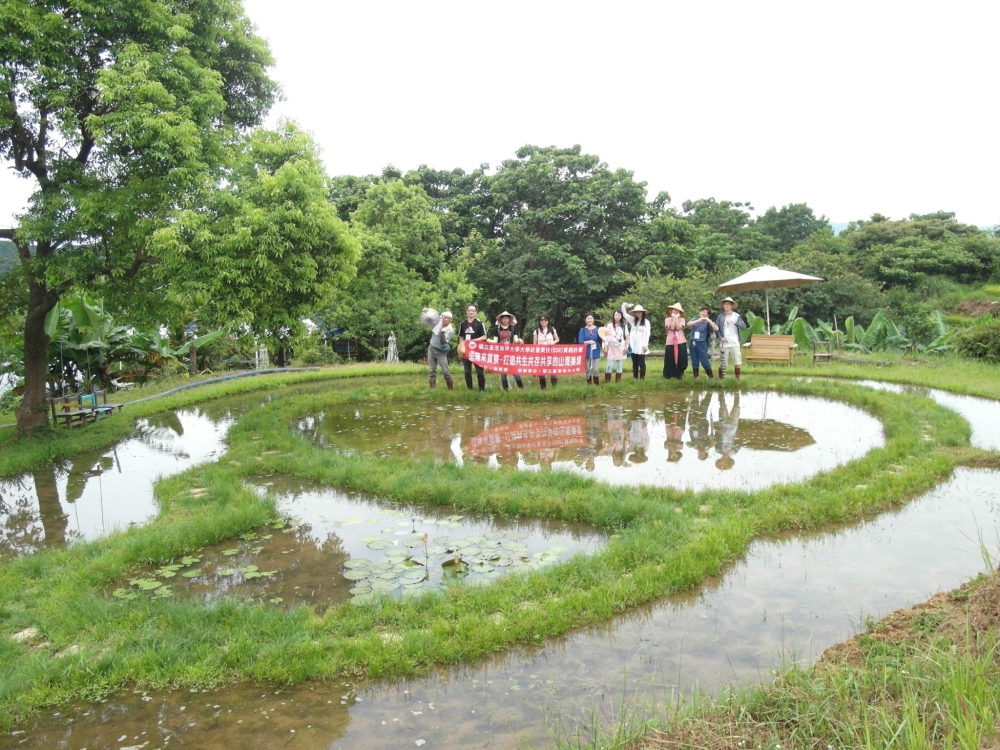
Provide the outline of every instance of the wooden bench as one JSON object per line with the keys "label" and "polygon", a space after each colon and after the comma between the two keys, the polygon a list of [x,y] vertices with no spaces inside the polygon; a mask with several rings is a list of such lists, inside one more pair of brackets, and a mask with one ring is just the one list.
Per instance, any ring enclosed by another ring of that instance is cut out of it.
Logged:
{"label": "wooden bench", "polygon": [[784,362],[790,365],[792,362],[794,350],[797,346],[794,335],[779,335],[753,334],[749,343],[744,345],[745,351],[743,359],[748,363],[775,361]]}
{"label": "wooden bench", "polygon": [[61,422],[68,428],[79,425],[83,425],[90,421],[95,421],[97,417],[96,411],[90,408],[80,407],[79,396],[63,396],[49,399],[54,423],[57,425]]}
{"label": "wooden bench", "polygon": [[91,394],[94,398],[95,404],[90,407],[96,411],[98,418],[110,415],[116,409],[120,411],[123,407],[123,403],[108,403],[107,398],[107,389],[95,390]]}

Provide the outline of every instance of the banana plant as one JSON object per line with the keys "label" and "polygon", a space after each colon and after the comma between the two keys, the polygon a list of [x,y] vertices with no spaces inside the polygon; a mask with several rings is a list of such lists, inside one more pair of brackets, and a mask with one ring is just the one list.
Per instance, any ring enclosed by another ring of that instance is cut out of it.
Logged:
{"label": "banana plant", "polygon": [[955,332],[950,329],[944,315],[941,311],[933,311],[930,316],[934,322],[935,326],[936,337],[930,342],[926,344],[916,344],[917,351],[926,354],[937,354],[947,352],[951,347],[951,340]]}
{"label": "banana plant", "polygon": [[741,342],[746,343],[750,341],[753,334],[766,334],[766,323],[764,318],[748,311],[746,317],[748,328],[740,332]]}
{"label": "banana plant", "polygon": [[[910,341],[904,337],[895,324],[885,316],[884,311],[879,311],[873,318],[867,330],[852,320],[848,343],[844,344],[846,347],[870,353],[884,351],[899,351],[910,347]],[[849,339],[853,338],[853,342]]]}
{"label": "banana plant", "polygon": [[771,326],[771,335],[788,335],[793,333],[794,324],[797,319],[798,307],[796,306],[791,309],[787,321],[783,324],[776,324]]}
{"label": "banana plant", "polygon": [[796,318],[791,327],[796,343],[801,350],[811,349],[813,343],[820,341],[820,338],[815,329],[803,318]]}

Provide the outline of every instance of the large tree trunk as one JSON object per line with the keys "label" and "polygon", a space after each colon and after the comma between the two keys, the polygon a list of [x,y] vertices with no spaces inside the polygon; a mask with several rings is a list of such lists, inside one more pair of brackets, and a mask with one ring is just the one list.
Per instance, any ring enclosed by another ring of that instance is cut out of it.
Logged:
{"label": "large tree trunk", "polygon": [[16,412],[16,437],[30,436],[36,429],[46,426],[49,408],[46,393],[47,359],[47,349],[50,338],[45,331],[45,317],[55,306],[60,297],[48,288],[44,281],[33,279],[29,283],[29,295],[24,337],[24,351],[25,379],[23,400]]}

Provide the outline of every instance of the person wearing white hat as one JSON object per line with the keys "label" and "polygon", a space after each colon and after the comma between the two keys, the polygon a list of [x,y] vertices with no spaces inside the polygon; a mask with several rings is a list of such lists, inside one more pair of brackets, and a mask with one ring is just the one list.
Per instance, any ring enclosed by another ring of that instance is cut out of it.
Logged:
{"label": "person wearing white hat", "polygon": [[663,374],[664,378],[681,380],[688,365],[688,354],[684,332],[686,325],[683,309],[679,302],[669,306],[669,316],[665,320],[664,326],[666,331],[666,348],[664,354],[664,365]]}
{"label": "person wearing white hat", "polygon": [[[644,380],[646,372],[646,356],[649,351],[648,346],[651,335],[651,327],[648,317],[648,311],[639,304],[633,306],[629,303],[623,303],[621,309],[624,316],[629,325],[629,338],[631,350],[632,368],[634,379]],[[633,307],[631,315],[627,309],[629,305]]]}
{"label": "person wearing white hat", "polygon": [[448,353],[450,349],[450,341],[455,332],[452,324],[452,313],[446,310],[440,314],[440,319],[433,328],[427,356],[429,369],[429,387],[433,390],[436,386],[436,376],[438,367],[440,366],[448,391],[453,390],[453,382],[448,363]]}
{"label": "person wearing white hat", "polygon": [[740,331],[747,329],[747,324],[736,311],[738,303],[729,296],[722,301],[724,312],[719,315],[716,322],[719,329],[720,340],[722,345],[719,369],[719,380],[725,379],[725,370],[728,364],[732,364],[736,380],[740,380],[741,368],[741,348]]}

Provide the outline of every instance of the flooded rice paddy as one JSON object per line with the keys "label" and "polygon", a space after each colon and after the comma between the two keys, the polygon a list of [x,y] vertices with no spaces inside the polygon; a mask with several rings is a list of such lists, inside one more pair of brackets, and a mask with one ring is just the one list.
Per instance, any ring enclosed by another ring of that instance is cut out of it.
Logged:
{"label": "flooded rice paddy", "polygon": [[136,572],[118,583],[114,592],[120,599],[167,595],[198,596],[210,601],[232,596],[288,606],[298,603],[324,607],[349,599],[361,604],[376,595],[401,596],[451,585],[484,584],[503,575],[533,569],[565,560],[577,553],[594,551],[604,544],[606,535],[591,526],[550,520],[506,519],[473,514],[405,507],[281,477],[262,481],[261,488],[276,493],[281,518],[265,528],[202,550],[197,550],[168,566]]}
{"label": "flooded rice paddy", "polygon": [[247,394],[206,402],[197,406],[167,411],[138,420],[132,436],[103,451],[81,453],[66,461],[33,470],[10,480],[0,479],[0,559],[31,553],[46,546],[93,540],[129,526],[148,522],[159,511],[152,490],[154,480],[184,471],[193,466],[217,458],[225,449],[224,440],[229,428],[247,411],[278,396],[329,390],[331,385],[296,385],[277,391]]}
{"label": "flooded rice paddy", "polygon": [[608,721],[626,701],[632,708],[660,702],[696,687],[710,692],[730,683],[767,679],[770,669],[792,663],[809,664],[826,648],[862,630],[865,620],[923,600],[936,591],[953,587],[986,567],[979,548],[979,533],[991,540],[1000,521],[1000,473],[962,468],[946,483],[899,509],[863,523],[754,542],[745,558],[720,576],[684,593],[535,648],[518,648],[479,663],[448,668],[415,680],[310,683],[287,689],[251,685],[208,691],[133,694],[49,712],[8,740],[10,746],[33,748],[230,748],[281,748],[532,747],[550,745],[554,732],[574,734],[592,712]]}
{"label": "flooded rice paddy", "polygon": [[825,399],[768,392],[739,393],[698,389],[595,402],[426,407],[406,404],[372,404],[332,409],[299,421],[297,428],[320,446],[342,451],[437,460],[461,465],[470,462],[494,466],[515,466],[524,470],[569,470],[611,484],[633,485],[644,484],[702,490],[710,487],[755,490],[777,483],[800,481],[855,458],[884,443],[881,422],[859,409]]}

